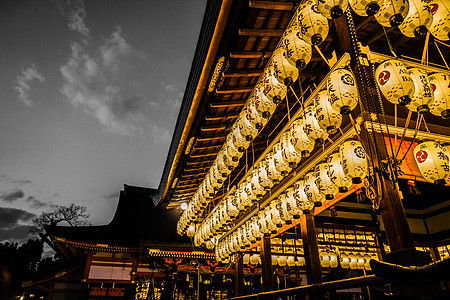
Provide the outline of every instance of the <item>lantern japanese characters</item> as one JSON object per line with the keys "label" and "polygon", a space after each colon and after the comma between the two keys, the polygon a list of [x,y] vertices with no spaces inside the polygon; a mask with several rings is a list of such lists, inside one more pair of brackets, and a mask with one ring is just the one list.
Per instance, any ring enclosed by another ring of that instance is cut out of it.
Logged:
{"label": "lantern japanese characters", "polygon": [[258,219],[259,221],[259,216],[257,215],[251,218],[251,228],[252,236],[254,236],[257,241],[261,240],[261,238],[264,234],[260,229]]}
{"label": "lantern japanese characters", "polygon": [[252,202],[251,204],[258,199],[257,195],[255,193],[252,188],[252,184],[251,177],[247,177],[247,178],[245,181],[244,189],[247,195],[248,199]]}
{"label": "lantern japanese characters", "polygon": [[352,72],[346,69],[341,68],[333,71],[327,79],[327,83],[328,99],[331,105],[334,110],[339,112],[343,115],[347,115],[357,106],[359,98],[354,76]]}
{"label": "lantern japanese characters", "polygon": [[309,156],[311,151],[313,151],[314,147],[314,141],[311,141],[303,130],[304,122],[302,118],[295,120],[292,124],[290,129],[291,137],[291,143],[294,147],[297,152],[301,154],[301,156],[305,157]]}
{"label": "lantern japanese characters", "polygon": [[433,16],[430,8],[428,4],[431,1],[427,0],[409,0],[409,11],[406,17],[403,22],[399,25],[399,29],[404,35],[412,38],[417,37],[423,36],[427,33],[430,26],[433,20]]}
{"label": "lantern japanese characters", "polygon": [[445,153],[445,151],[442,146],[438,143],[433,141],[426,141],[416,146],[414,150],[414,156],[418,167],[424,179],[437,185],[444,185],[446,180],[450,175],[449,163],[449,159]]}
{"label": "lantern japanese characters", "polygon": [[317,93],[314,103],[315,107],[315,115],[319,126],[329,134],[335,134],[340,126],[342,122],[342,115],[337,111],[332,108],[330,103],[328,100],[328,94],[327,90],[322,90]]}
{"label": "lantern japanese characters", "polygon": [[255,265],[257,265],[259,262],[259,255],[255,254],[254,254],[250,256],[250,264]]}
{"label": "lantern japanese characters", "polygon": [[264,210],[260,210],[258,213],[258,221],[259,229],[264,236],[270,236],[271,231],[268,228],[265,218],[265,212]]}
{"label": "lantern japanese characters", "polygon": [[414,82],[413,82],[409,71],[401,61],[395,59],[391,59],[380,64],[376,70],[375,76],[378,85],[383,94],[388,101],[394,104],[406,105],[411,102],[411,98],[414,93]]}
{"label": "lantern japanese characters", "polygon": [[328,133],[319,126],[316,116],[315,106],[310,106],[305,109],[304,114],[303,130],[309,139],[319,145],[323,144],[323,143],[328,137]]}
{"label": "lantern japanese characters", "polygon": [[313,0],[309,0],[304,3],[300,5],[297,11],[297,24],[300,29],[300,37],[307,43],[313,45],[318,45],[324,41],[328,34],[329,29],[328,22],[327,18],[321,15],[319,10],[316,4]]}
{"label": "lantern japanese characters", "polygon": [[409,69],[415,88],[414,94],[412,95],[410,104],[405,105],[409,110],[420,113],[424,113],[429,111],[429,107],[433,102],[434,96],[431,84],[425,71],[421,70],[423,69],[416,68]]}
{"label": "lantern japanese characters", "polygon": [[278,47],[273,53],[271,58],[272,60],[272,65],[274,69],[276,78],[279,82],[283,82],[286,86],[290,86],[297,80],[298,76],[298,69],[294,66],[290,64],[286,57],[285,51],[282,47]]}
{"label": "lantern japanese characters", "polygon": [[298,180],[294,185],[294,192],[293,196],[295,200],[297,205],[302,212],[306,214],[313,210],[314,206],[314,203],[309,200],[304,190],[305,186],[305,181],[303,180]]}
{"label": "lantern japanese characters", "polygon": [[316,0],[316,3],[321,14],[327,18],[330,19],[335,19],[341,16],[346,9],[348,5],[348,0]]}
{"label": "lantern japanese characters", "polygon": [[261,185],[259,181],[259,171],[257,168],[252,170],[250,175],[251,177],[251,184],[252,192],[259,198],[263,196],[266,192],[265,188],[262,186]]}
{"label": "lantern japanese characters", "polygon": [[430,111],[433,115],[440,116],[445,119],[450,119],[450,75],[443,73],[436,73],[429,76],[430,81],[434,96],[434,100],[430,107]]}
{"label": "lantern japanese characters", "polygon": [[255,107],[259,114],[264,118],[268,119],[273,114],[277,107],[277,104],[266,96],[263,91],[264,91],[263,85],[261,84],[257,86],[256,86],[254,90],[254,103]]}
{"label": "lantern japanese characters", "polygon": [[285,193],[281,193],[276,201],[277,202],[276,205],[280,215],[281,219],[287,224],[292,224],[292,220],[293,218],[291,214],[289,212],[289,204]]}
{"label": "lantern japanese characters", "polygon": [[346,177],[343,171],[341,164],[341,160],[339,152],[335,152],[337,153],[334,153],[329,156],[327,161],[328,165],[328,176],[333,184],[337,187],[339,192],[344,193],[348,191],[348,189],[352,184],[352,180]]}
{"label": "lantern japanese characters", "polygon": [[320,252],[319,251],[320,262],[322,267],[326,268],[330,267],[330,258],[328,252],[324,251]]}
{"label": "lantern japanese characters", "polygon": [[267,165],[266,159],[264,159],[260,162],[259,162],[256,168],[258,172],[258,181],[261,187],[262,187],[266,190],[270,190],[270,189],[274,184],[270,178],[268,176],[266,169],[266,163]]}
{"label": "lantern japanese characters", "polygon": [[409,2],[406,0],[384,0],[383,4],[380,7],[379,11],[375,15],[375,19],[384,27],[396,27],[400,25],[404,20],[408,13],[409,9]]}
{"label": "lantern japanese characters", "polygon": [[301,214],[302,214],[302,210],[300,206],[297,205],[297,202],[294,195],[295,195],[296,191],[295,191],[294,187],[290,187],[285,191],[285,195],[287,203],[287,209],[289,214],[292,215],[293,219],[299,219]]}
{"label": "lantern japanese characters", "polygon": [[258,111],[255,104],[255,100],[254,97],[250,97],[247,101],[245,108],[246,110],[246,116],[247,118],[250,122],[257,130],[261,130],[266,124],[268,120],[266,119],[268,118],[263,118],[261,114]]}
{"label": "lantern japanese characters", "polygon": [[231,156],[228,153],[226,145],[224,145],[221,151],[223,155],[222,154],[223,163],[226,165],[229,170],[233,170],[239,163],[239,160],[233,160]]}
{"label": "lantern japanese characters", "polygon": [[269,205],[269,209],[272,217],[271,218],[273,223],[279,228],[284,224],[284,220],[281,218],[280,211],[279,212],[277,205],[276,205],[277,203],[274,199]]}
{"label": "lantern japanese characters", "polygon": [[371,16],[375,14],[379,11],[380,7],[383,3],[383,0],[349,0],[349,3],[355,13],[361,16]]}
{"label": "lantern japanese characters", "polygon": [[266,224],[267,228],[271,231],[269,232],[273,234],[277,233],[277,229],[278,229],[272,218],[272,215],[271,210],[269,206],[266,206],[264,210]]}
{"label": "lantern japanese characters", "polygon": [[325,200],[325,196],[324,196],[320,193],[318,188],[315,182],[316,180],[314,173],[315,172],[310,172],[305,175],[304,180],[305,184],[304,189],[304,191],[309,200],[314,203],[314,206],[319,207],[320,207]]}
{"label": "lantern japanese characters", "polygon": [[283,159],[282,147],[281,142],[274,144],[273,151],[273,155],[275,167],[276,169],[283,177],[287,175],[291,170],[290,166],[289,168],[289,163]]}
{"label": "lantern japanese characters", "polygon": [[288,162],[289,167],[294,169],[296,165],[300,162],[301,158],[301,154],[298,153],[295,149],[291,142],[292,137],[291,136],[289,129],[282,134],[280,139],[282,155],[284,161]]}
{"label": "lantern japanese characters", "polygon": [[311,60],[312,52],[311,45],[307,43],[302,39],[300,37],[301,34],[299,26],[291,26],[285,30],[282,39],[282,45],[285,51],[285,56],[289,63],[294,66],[300,70],[304,68]]}
{"label": "lantern japanese characters", "polygon": [[239,210],[237,206],[236,199],[232,194],[232,196],[228,196],[226,199],[225,206],[227,215],[228,215],[233,219],[237,217],[239,213]]}
{"label": "lantern japanese characters", "polygon": [[315,166],[315,182],[318,189],[321,194],[324,195],[326,200],[331,200],[335,198],[333,197],[337,194],[338,190],[335,185],[334,186],[328,174],[329,170],[329,167],[327,163],[322,163]]}
{"label": "lantern japanese characters", "polygon": [[285,84],[281,82],[276,78],[276,73],[272,63],[265,69],[262,78],[262,83],[263,91],[264,95],[270,99],[276,104],[280,103],[285,97],[287,92],[287,88]]}
{"label": "lantern japanese characters", "polygon": [[361,183],[363,178],[365,178],[368,174],[368,161],[366,153],[363,147],[359,141],[351,140],[345,142],[340,146],[339,151],[343,171],[346,177],[351,178],[352,182],[356,184]]}
{"label": "lantern japanese characters", "polygon": [[229,156],[234,161],[239,161],[243,154],[243,152],[238,151],[233,142],[233,135],[231,134],[230,133],[227,137],[226,146],[227,152]]}
{"label": "lantern japanese characters", "polygon": [[232,137],[232,142],[239,152],[243,152],[249,147],[250,143],[241,133],[239,129],[239,125],[238,127],[236,122],[231,131]]}
{"label": "lantern japanese characters", "polygon": [[332,251],[329,252],[330,263],[330,267],[332,268],[336,268],[338,265],[339,261],[336,253]]}
{"label": "lantern japanese characters", "polygon": [[195,233],[195,227],[194,225],[190,225],[189,228],[188,228],[186,233],[188,237],[193,237]]}
{"label": "lantern japanese characters", "polygon": [[247,117],[246,110],[243,109],[236,122],[237,122],[241,135],[245,137],[247,141],[252,141],[258,134],[258,129],[252,125],[250,121]]}
{"label": "lantern japanese characters", "polygon": [[227,159],[224,155],[223,150],[220,150],[218,154],[216,159],[217,167],[218,171],[221,172],[223,178],[226,178],[231,173],[232,169],[231,167],[231,170],[226,162],[226,158]]}
{"label": "lantern japanese characters", "polygon": [[431,8],[431,12],[433,13],[433,21],[430,26],[429,30],[434,37],[439,40],[446,41],[450,40],[450,3],[445,0],[433,0],[428,4]]}
{"label": "lantern japanese characters", "polygon": [[274,156],[273,152],[269,152],[271,153],[268,153],[265,160],[266,160],[265,166],[267,177],[275,184],[277,184],[285,177],[276,169]]}
{"label": "lantern japanese characters", "polygon": [[341,253],[339,256],[340,260],[340,264],[342,268],[347,269],[350,267],[350,261],[349,256],[345,253]]}

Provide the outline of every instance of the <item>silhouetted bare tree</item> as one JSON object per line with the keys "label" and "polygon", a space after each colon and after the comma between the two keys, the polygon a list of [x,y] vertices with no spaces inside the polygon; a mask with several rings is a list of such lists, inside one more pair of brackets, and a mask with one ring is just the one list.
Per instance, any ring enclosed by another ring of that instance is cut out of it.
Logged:
{"label": "silhouetted bare tree", "polygon": [[87,210],[85,206],[77,205],[72,203],[68,206],[56,206],[52,211],[46,212],[42,212],[40,216],[36,217],[33,221],[34,227],[30,230],[34,233],[43,232],[44,226],[48,225],[55,226],[60,223],[64,222],[71,226],[86,226],[91,224],[86,219],[90,216],[86,212]]}

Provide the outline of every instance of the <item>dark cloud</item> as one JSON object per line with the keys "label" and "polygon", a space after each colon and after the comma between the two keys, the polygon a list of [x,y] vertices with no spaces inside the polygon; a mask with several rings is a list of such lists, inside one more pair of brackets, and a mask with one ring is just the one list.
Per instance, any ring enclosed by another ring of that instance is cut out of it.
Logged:
{"label": "dark cloud", "polygon": [[8,189],[10,190],[5,190],[1,192],[0,193],[0,199],[6,202],[11,202],[15,201],[24,197],[24,192],[20,189]]}
{"label": "dark cloud", "polygon": [[103,195],[103,198],[108,199],[118,199],[120,195],[120,192],[114,192],[109,194]]}
{"label": "dark cloud", "polygon": [[34,236],[30,232],[31,226],[30,224],[32,220],[36,215],[27,211],[21,209],[0,207],[0,242],[7,240],[21,243]]}
{"label": "dark cloud", "polygon": [[38,209],[49,206],[49,204],[50,203],[41,201],[36,198],[32,196],[29,196],[26,200],[26,202],[30,203],[30,208],[37,209]]}
{"label": "dark cloud", "polygon": [[25,242],[29,239],[33,237],[36,237],[36,235],[31,233],[30,231],[32,227],[31,225],[17,225],[12,228],[8,229],[0,228],[0,242],[7,241],[13,242],[17,242],[21,244]]}

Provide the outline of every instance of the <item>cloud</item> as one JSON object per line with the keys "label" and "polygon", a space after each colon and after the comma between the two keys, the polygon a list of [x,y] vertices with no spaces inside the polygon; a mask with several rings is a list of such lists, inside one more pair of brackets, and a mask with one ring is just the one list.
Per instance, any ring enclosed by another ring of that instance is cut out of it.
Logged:
{"label": "cloud", "polygon": [[40,209],[46,207],[51,206],[53,205],[49,202],[45,202],[41,201],[36,198],[32,196],[28,196],[26,200],[26,202],[30,203],[30,208],[35,209]]}
{"label": "cloud", "polygon": [[27,185],[25,184],[30,184],[33,182],[29,180],[12,180],[11,182],[12,184],[16,184],[20,186]]}
{"label": "cloud", "polygon": [[24,197],[24,192],[20,189],[14,188],[16,189],[3,190],[5,191],[0,192],[0,199],[6,202],[13,202]]}
{"label": "cloud", "polygon": [[30,94],[31,88],[30,83],[35,80],[37,80],[41,82],[45,82],[45,78],[38,70],[34,64],[22,71],[22,75],[16,77],[15,84],[13,87],[18,93],[18,99],[22,102],[27,106],[30,107],[34,105],[34,101],[30,98]]}
{"label": "cloud", "polygon": [[106,199],[118,199],[120,195],[120,192],[114,192],[112,193],[103,195],[103,198]]}
{"label": "cloud", "polygon": [[145,119],[145,112],[147,105],[143,99],[135,95],[126,95],[121,86],[120,76],[124,65],[126,65],[126,60],[133,56],[135,52],[133,48],[122,36],[121,29],[117,28],[99,49],[96,56],[89,55],[84,47],[76,43],[72,44],[72,51],[71,56],[67,63],[61,66],[60,70],[65,81],[61,92],[69,99],[73,106],[83,109],[86,113],[96,118],[107,130],[124,135],[132,135],[142,133],[143,130],[139,123]]}
{"label": "cloud", "polygon": [[151,133],[152,137],[153,136],[155,144],[166,144],[170,142],[172,137],[171,133],[166,129],[155,125],[150,125]]}
{"label": "cloud", "polygon": [[76,31],[86,38],[89,38],[90,32],[85,23],[86,14],[85,5],[82,0],[53,0],[53,1],[57,7],[61,14],[67,17],[68,26],[71,31]]}
{"label": "cloud", "polygon": [[36,215],[21,209],[0,207],[0,242],[7,240],[12,241],[25,241],[29,238],[33,236],[30,232],[31,227],[30,223]]}

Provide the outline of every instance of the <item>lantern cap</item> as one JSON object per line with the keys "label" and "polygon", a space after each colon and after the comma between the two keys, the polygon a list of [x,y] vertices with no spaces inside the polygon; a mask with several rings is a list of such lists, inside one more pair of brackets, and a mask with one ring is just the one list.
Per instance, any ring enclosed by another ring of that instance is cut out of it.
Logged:
{"label": "lantern cap", "polygon": [[370,2],[366,7],[366,13],[368,16],[372,16],[376,14],[379,11],[380,7],[378,3],[376,2]]}
{"label": "lantern cap", "polygon": [[321,35],[322,34],[317,33],[313,35],[312,35],[311,39],[311,43],[314,45],[320,45],[318,44],[322,43],[323,39]]}
{"label": "lantern cap", "polygon": [[434,181],[434,184],[438,186],[442,186],[446,184],[446,183],[445,179],[438,179]]}
{"label": "lantern cap", "polygon": [[346,105],[345,105],[341,107],[340,110],[341,115],[347,115],[351,113],[351,109],[350,106]]}
{"label": "lantern cap", "polygon": [[407,95],[400,97],[399,100],[399,105],[404,106],[410,103],[411,102],[411,98]]}
{"label": "lantern cap", "polygon": [[419,38],[423,37],[427,34],[428,30],[426,26],[425,25],[421,25],[417,27],[416,27],[413,32],[414,32],[414,36],[417,38]]}
{"label": "lantern cap", "polygon": [[269,111],[265,111],[262,113],[262,117],[266,119],[269,119],[271,115]]}
{"label": "lantern cap", "polygon": [[337,5],[333,7],[330,10],[330,15],[332,19],[336,19],[340,17],[341,15],[342,17],[343,11],[343,10],[341,6]]}
{"label": "lantern cap", "polygon": [[326,194],[328,195],[325,195],[325,199],[328,200],[333,200],[334,199],[334,195],[330,194]]}
{"label": "lantern cap", "polygon": [[310,151],[306,150],[302,150],[301,153],[302,156],[305,157],[309,157],[310,155]]}
{"label": "lantern cap", "polygon": [[396,13],[390,17],[389,22],[392,27],[397,27],[403,22],[404,18],[400,13]]}
{"label": "lantern cap", "polygon": [[354,184],[358,184],[362,182],[361,178],[359,177],[353,177],[352,180],[353,185]]}
{"label": "lantern cap", "polygon": [[292,220],[287,220],[284,222],[288,225],[292,224]]}
{"label": "lantern cap", "polygon": [[294,82],[292,78],[293,77],[286,77],[284,80],[284,84],[287,86],[291,86]]}
{"label": "lantern cap", "polygon": [[322,202],[318,201],[316,202],[314,202],[314,207],[321,207],[322,206]]}
{"label": "lantern cap", "polygon": [[328,126],[326,129],[328,134],[332,135],[336,133],[337,133],[337,129],[336,126]]}
{"label": "lantern cap", "polygon": [[447,109],[441,112],[441,114],[442,118],[445,119],[450,119],[450,109]]}
{"label": "lantern cap", "polygon": [[299,70],[303,69],[306,65],[306,61],[303,59],[298,59],[295,64],[296,64],[296,66]]}
{"label": "lantern cap", "polygon": [[420,115],[421,114],[429,112],[429,109],[428,105],[424,104],[425,105],[421,105],[417,107],[417,111]]}
{"label": "lantern cap", "polygon": [[339,193],[346,193],[348,190],[348,188],[344,186],[345,187],[339,187],[338,189]]}

